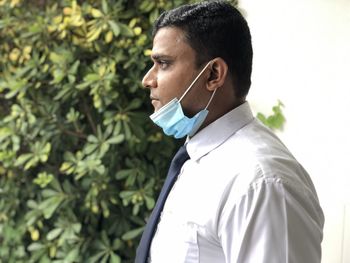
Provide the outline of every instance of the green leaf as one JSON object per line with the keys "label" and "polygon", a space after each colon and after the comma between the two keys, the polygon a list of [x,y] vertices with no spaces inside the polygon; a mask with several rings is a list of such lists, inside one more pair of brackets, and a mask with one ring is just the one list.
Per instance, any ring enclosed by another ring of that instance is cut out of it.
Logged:
{"label": "green leaf", "polygon": [[127,25],[120,23],[119,22],[120,32],[121,34],[127,37],[132,37],[134,34],[131,28],[130,29]]}
{"label": "green leaf", "polygon": [[121,263],[121,259],[117,254],[113,253],[111,253],[110,258],[110,263]]}
{"label": "green leaf", "polygon": [[80,61],[78,59],[70,68],[68,72],[71,74],[76,74],[79,66],[80,65]]}
{"label": "green leaf", "polygon": [[51,218],[53,214],[62,202],[63,201],[63,197],[58,195],[49,198],[40,203],[39,207],[42,211],[45,219],[47,219]]}
{"label": "green leaf", "polygon": [[115,22],[111,20],[109,20],[108,23],[110,26],[112,30],[115,37],[119,36],[121,32],[121,29],[119,25]]}
{"label": "green leaf", "polygon": [[109,245],[109,239],[107,235],[106,231],[102,231],[101,236],[103,244],[107,247],[109,247],[110,243]]}
{"label": "green leaf", "polygon": [[75,233],[79,233],[81,231],[82,225],[80,223],[76,223],[72,225],[73,229],[75,232]]}
{"label": "green leaf", "polygon": [[59,54],[55,53],[56,52],[51,52],[49,55],[50,60],[54,63],[57,64],[61,64],[65,62],[65,58]]}
{"label": "green leaf", "polygon": [[149,12],[154,8],[155,4],[155,2],[153,1],[142,1],[142,2],[139,8],[140,8],[141,11],[145,12]]}
{"label": "green leaf", "polygon": [[96,144],[86,144],[85,148],[84,149],[84,153],[88,155],[89,155],[95,151],[98,147],[98,145]]}
{"label": "green leaf", "polygon": [[91,74],[87,74],[84,78],[84,81],[87,81],[92,82],[100,80],[100,78],[99,74],[93,73],[89,73]]}
{"label": "green leaf", "polygon": [[46,237],[48,241],[49,240],[50,241],[56,239],[63,231],[63,229],[61,228],[58,228],[54,229],[49,232],[48,233]]}
{"label": "green leaf", "polygon": [[32,252],[46,248],[45,247],[45,245],[40,243],[33,243],[28,246],[28,250]]}
{"label": "green leaf", "polygon": [[88,81],[81,83],[75,86],[77,88],[75,89],[82,90],[83,90],[90,86],[92,86],[90,85],[94,82],[92,81]]}
{"label": "green leaf", "polygon": [[124,141],[125,137],[123,134],[118,134],[120,135],[117,135],[107,140],[108,143],[111,144],[118,144]]}
{"label": "green leaf", "polygon": [[35,167],[39,161],[39,160],[35,155],[33,158],[29,159],[27,163],[25,164],[24,169],[25,170],[27,170],[32,167]]}
{"label": "green leaf", "polygon": [[124,121],[123,124],[125,136],[126,139],[130,139],[132,135],[132,133],[130,127],[128,123]]}
{"label": "green leaf", "polygon": [[134,173],[134,169],[123,169],[125,170],[121,170],[116,173],[116,178],[117,180],[121,180],[126,178]]}
{"label": "green leaf", "polygon": [[99,142],[99,140],[96,136],[92,135],[90,135],[87,137],[87,141],[91,143],[95,143],[95,144]]}
{"label": "green leaf", "polygon": [[109,258],[109,256],[107,253],[102,259],[100,263],[107,263]]}
{"label": "green leaf", "polygon": [[108,12],[108,8],[107,1],[106,0],[102,0],[102,10],[104,13],[105,14],[109,13]]}
{"label": "green leaf", "polygon": [[24,164],[26,162],[31,158],[33,157],[33,154],[31,153],[26,153],[28,154],[23,154],[18,157],[14,165],[16,166],[20,166]]}
{"label": "green leaf", "polygon": [[118,238],[116,238],[113,242],[112,248],[115,250],[116,250],[120,249],[122,245],[122,241]]}
{"label": "green leaf", "polygon": [[128,106],[126,110],[132,110],[140,108],[140,107],[142,104],[142,100],[141,100],[137,98],[135,98],[135,100],[134,98]]}
{"label": "green leaf", "polygon": [[159,15],[159,11],[158,9],[154,9],[151,13],[149,19],[150,22],[152,23],[156,20]]}
{"label": "green leaf", "polygon": [[44,189],[42,192],[42,196],[46,198],[58,195],[58,192],[54,190],[50,189]]}
{"label": "green leaf", "polygon": [[141,228],[134,229],[129,231],[125,233],[122,237],[123,240],[129,240],[133,239],[138,236],[143,232],[144,228],[145,227],[139,227]]}
{"label": "green leaf", "polygon": [[77,261],[78,256],[80,251],[79,248],[80,247],[75,247],[75,248],[71,250],[65,258],[65,262],[72,262],[72,263]]}
{"label": "green leaf", "polygon": [[99,263],[101,258],[107,253],[104,251],[100,251],[102,252],[99,252],[90,258],[88,259],[88,263],[94,263],[98,262]]}
{"label": "green leaf", "polygon": [[147,209],[151,210],[154,206],[155,205],[155,201],[154,198],[150,197],[146,195],[145,194],[144,198],[146,202]]}
{"label": "green leaf", "polygon": [[54,78],[52,82],[50,83],[53,84],[57,84],[61,82],[64,78],[66,75],[64,71],[62,69],[58,68],[53,71],[53,76]]}
{"label": "green leaf", "polygon": [[284,106],[282,102],[280,101],[279,100],[277,105],[272,107],[273,114],[267,117],[263,114],[262,113],[258,113],[256,117],[260,120],[263,124],[272,129],[282,129],[285,122],[285,118],[283,114],[282,109]]}
{"label": "green leaf", "polygon": [[126,199],[124,198],[129,198],[135,194],[135,191],[123,191],[119,194],[121,198]]}

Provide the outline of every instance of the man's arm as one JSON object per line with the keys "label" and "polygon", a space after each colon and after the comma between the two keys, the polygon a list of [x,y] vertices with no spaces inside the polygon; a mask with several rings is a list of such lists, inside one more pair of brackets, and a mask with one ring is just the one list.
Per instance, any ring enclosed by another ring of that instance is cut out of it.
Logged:
{"label": "man's arm", "polygon": [[285,262],[292,263],[317,263],[321,262],[321,251],[322,231],[324,220],[323,215],[318,203],[317,197],[310,191],[302,185],[294,185],[275,178],[265,178],[254,184],[240,200],[236,200],[229,195],[223,208],[220,219],[218,233],[225,255],[227,263],[281,263]]}

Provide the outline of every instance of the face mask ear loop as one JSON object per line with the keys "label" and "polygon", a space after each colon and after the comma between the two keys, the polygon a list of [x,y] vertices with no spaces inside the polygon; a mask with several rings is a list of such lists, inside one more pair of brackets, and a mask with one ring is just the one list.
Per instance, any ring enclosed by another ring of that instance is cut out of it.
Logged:
{"label": "face mask ear loop", "polygon": [[209,101],[205,108],[206,111],[211,102],[214,97],[215,94],[217,90],[216,88],[213,92]]}
{"label": "face mask ear loop", "polygon": [[179,101],[180,103],[181,101],[187,94],[192,87],[196,82],[198,79],[210,64],[211,62],[210,60],[207,64],[201,71],[194,80],[188,88],[180,98]]}

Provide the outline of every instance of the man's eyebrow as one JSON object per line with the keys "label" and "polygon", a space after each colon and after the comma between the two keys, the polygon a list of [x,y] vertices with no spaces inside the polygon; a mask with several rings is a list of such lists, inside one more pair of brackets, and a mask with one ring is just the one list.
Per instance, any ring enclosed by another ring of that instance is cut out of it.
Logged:
{"label": "man's eyebrow", "polygon": [[168,55],[162,54],[152,54],[151,57],[153,60],[157,60],[168,59],[173,59],[173,57]]}

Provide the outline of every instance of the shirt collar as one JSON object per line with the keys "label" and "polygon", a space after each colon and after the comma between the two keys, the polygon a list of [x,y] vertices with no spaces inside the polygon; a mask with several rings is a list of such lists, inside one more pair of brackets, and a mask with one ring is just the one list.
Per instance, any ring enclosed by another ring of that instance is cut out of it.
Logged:
{"label": "shirt collar", "polygon": [[246,102],[222,116],[216,120],[200,131],[192,137],[187,139],[187,143],[186,148],[191,159],[191,160],[196,161],[208,153],[216,148],[224,142],[231,136],[243,127],[254,119],[253,115],[248,102]]}

